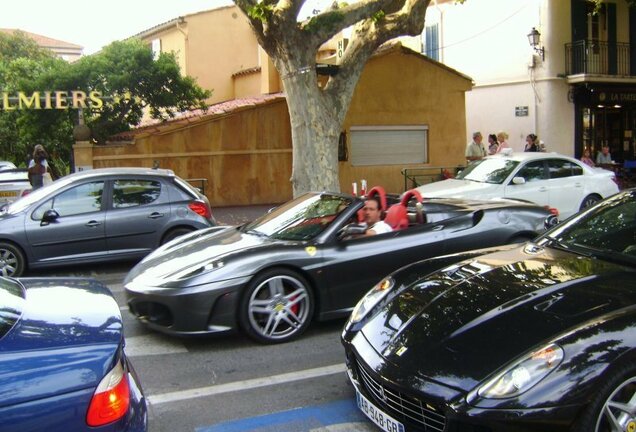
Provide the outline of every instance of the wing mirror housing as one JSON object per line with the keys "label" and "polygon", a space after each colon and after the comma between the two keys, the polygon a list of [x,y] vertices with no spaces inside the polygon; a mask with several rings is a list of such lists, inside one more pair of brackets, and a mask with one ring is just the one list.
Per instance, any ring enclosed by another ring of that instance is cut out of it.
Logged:
{"label": "wing mirror housing", "polygon": [[59,214],[56,210],[52,209],[48,209],[44,214],[41,221],[41,225],[46,225],[52,222],[53,222],[59,218]]}
{"label": "wing mirror housing", "polygon": [[525,179],[526,178],[517,176],[512,179],[512,183],[516,185],[522,185],[526,183]]}

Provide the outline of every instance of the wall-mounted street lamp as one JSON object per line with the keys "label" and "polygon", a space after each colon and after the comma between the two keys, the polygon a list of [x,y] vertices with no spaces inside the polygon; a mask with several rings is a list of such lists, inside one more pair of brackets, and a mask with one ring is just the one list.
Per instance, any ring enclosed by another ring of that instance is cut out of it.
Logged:
{"label": "wall-mounted street lamp", "polygon": [[541,55],[542,60],[545,60],[545,54],[544,47],[540,47],[540,39],[541,35],[540,32],[533,27],[531,31],[527,36],[529,41],[530,46],[539,54]]}

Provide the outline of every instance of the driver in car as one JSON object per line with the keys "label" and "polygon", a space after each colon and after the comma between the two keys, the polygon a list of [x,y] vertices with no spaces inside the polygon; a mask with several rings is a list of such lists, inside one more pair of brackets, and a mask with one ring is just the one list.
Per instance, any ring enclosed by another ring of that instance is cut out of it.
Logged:
{"label": "driver in car", "polygon": [[382,212],[380,198],[376,196],[372,196],[374,197],[366,198],[363,210],[367,227],[363,236],[370,236],[385,233],[392,231],[392,227],[382,220]]}

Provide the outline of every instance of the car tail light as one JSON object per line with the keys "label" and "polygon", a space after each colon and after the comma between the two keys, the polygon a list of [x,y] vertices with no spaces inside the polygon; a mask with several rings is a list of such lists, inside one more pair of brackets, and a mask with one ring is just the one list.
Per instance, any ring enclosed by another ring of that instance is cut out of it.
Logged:
{"label": "car tail light", "polygon": [[130,392],[128,380],[126,373],[120,361],[117,366],[110,371],[100,382],[91,400],[86,417],[86,421],[87,425],[92,427],[101,426],[115,421],[121,418],[128,412],[130,400]]}
{"label": "car tail light", "polygon": [[198,201],[193,201],[188,204],[189,209],[196,213],[197,214],[206,218],[209,219],[211,218],[211,211],[208,205],[207,206],[204,202]]}
{"label": "car tail light", "polygon": [[21,197],[23,197],[27,195],[32,191],[30,190],[23,190],[21,194]]}

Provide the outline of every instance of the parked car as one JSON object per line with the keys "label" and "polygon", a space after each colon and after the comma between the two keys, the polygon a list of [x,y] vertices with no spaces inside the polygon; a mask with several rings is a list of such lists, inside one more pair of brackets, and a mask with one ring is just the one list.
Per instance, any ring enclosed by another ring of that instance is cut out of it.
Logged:
{"label": "parked car", "polygon": [[532,242],[449,255],[411,264],[384,278],[359,302],[341,334],[350,378],[357,391],[358,407],[384,430],[429,431],[469,430],[474,431],[627,431],[636,427],[636,189],[620,193],[556,226]]}
{"label": "parked car", "polygon": [[614,172],[598,168],[592,168],[575,159],[555,153],[527,152],[498,154],[471,163],[454,178],[419,186],[417,190],[425,197],[447,197],[481,199],[487,199],[503,197],[524,199],[540,205],[547,205],[558,210],[561,218],[565,219],[577,212],[619,191]]}
{"label": "parked car", "polygon": [[10,168],[3,169],[0,169],[0,206],[14,201],[28,194],[32,188],[28,177],[28,173],[26,169]]}
{"label": "parked car", "polygon": [[145,432],[147,428],[147,404],[139,380],[125,353],[122,321],[119,308],[107,287],[92,279],[70,278],[28,278],[17,280],[0,276],[0,428],[4,432],[65,432],[69,431],[118,432]]}
{"label": "parked car", "polygon": [[215,225],[207,198],[170,170],[138,168],[104,168],[79,172],[60,178],[51,184],[38,189],[2,209],[0,213],[0,273],[6,276],[19,276],[29,269],[140,258],[162,244],[191,231]]}
{"label": "parked car", "polygon": [[15,164],[13,162],[7,161],[0,161],[0,171],[3,171],[9,169],[15,169],[17,168]]}
{"label": "parked car", "polygon": [[240,329],[257,341],[264,343],[284,342],[300,336],[314,318],[321,320],[346,316],[366,290],[383,276],[405,264],[426,257],[484,246],[531,239],[555,220],[550,211],[532,204],[517,201],[481,202],[444,199],[421,200],[417,192],[408,192],[388,210],[386,220],[397,230],[371,237],[348,238],[357,228],[357,213],[364,205],[364,199],[345,194],[324,192],[305,194],[277,208],[253,222],[240,226],[225,226],[202,230],[160,247],[137,264],[126,276],[124,283],[130,311],[151,328],[166,333],[179,335],[229,332]]}

